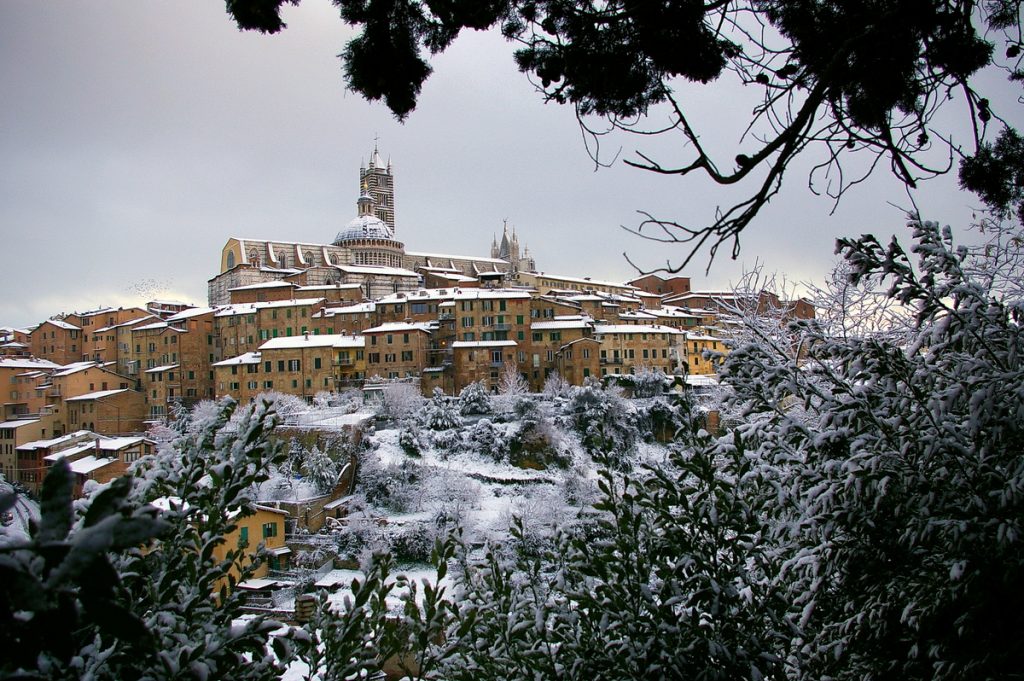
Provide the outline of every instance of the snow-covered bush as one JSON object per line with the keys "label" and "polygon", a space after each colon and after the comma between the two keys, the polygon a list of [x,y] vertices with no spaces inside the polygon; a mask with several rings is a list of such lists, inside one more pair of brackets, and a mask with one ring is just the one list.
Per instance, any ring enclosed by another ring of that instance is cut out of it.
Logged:
{"label": "snow-covered bush", "polygon": [[647,366],[643,366],[629,377],[634,397],[639,398],[647,398],[656,396],[662,394],[665,390],[669,378],[662,372]]}
{"label": "snow-covered bush", "polygon": [[602,389],[599,384],[590,382],[574,390],[567,409],[571,413],[574,427],[579,434],[584,447],[591,456],[600,457],[610,465],[622,469],[630,468],[628,455],[634,450],[638,435],[634,415],[630,413],[630,408],[614,389]]}
{"label": "snow-covered bush", "polygon": [[519,467],[544,469],[552,466],[562,468],[568,465],[570,460],[568,454],[563,449],[560,435],[551,420],[540,409],[535,400],[522,395],[515,403],[515,412],[518,423],[508,442],[508,459],[511,464]]}
{"label": "snow-covered bush", "polygon": [[340,473],[343,464],[334,459],[328,452],[315,445],[304,456],[304,470],[319,494],[328,494],[338,483]]}
{"label": "snow-covered bush", "polygon": [[433,528],[422,525],[412,525],[391,533],[388,537],[391,552],[397,563],[427,563],[431,557],[431,552],[434,547],[435,535]]}
{"label": "snow-covered bush", "polygon": [[802,665],[808,677],[941,679],[1008,678],[1019,673],[1022,658],[1010,642],[1024,636],[1024,601],[1019,586],[1024,578],[1024,494],[1024,336],[1021,332],[1024,310],[1018,302],[1005,303],[988,286],[995,279],[970,276],[988,264],[953,244],[950,230],[919,222],[914,224],[917,265],[895,240],[885,247],[872,237],[839,242],[854,284],[877,283],[916,317],[909,334],[901,332],[899,345],[886,334],[859,335],[848,325],[833,337],[811,322],[791,327],[805,336],[806,355],[799,360],[784,348],[751,344],[730,355],[721,373],[752,420],[737,430],[760,461],[765,497],[780,500],[772,508],[777,538],[788,558],[776,588],[794,602],[794,621],[803,629]]}
{"label": "snow-covered bush", "polygon": [[420,420],[423,425],[432,430],[446,430],[460,427],[462,423],[459,405],[447,397],[439,387],[435,387],[431,398],[426,401],[420,413]]}
{"label": "snow-covered bush", "polygon": [[413,420],[422,408],[424,400],[417,387],[409,383],[390,383],[382,390],[381,413],[383,417],[397,421]]}
{"label": "snow-covered bush", "polygon": [[408,456],[417,457],[421,456],[422,452],[426,445],[425,444],[426,439],[417,425],[413,422],[408,422],[399,430],[398,443],[403,452]]}
{"label": "snow-covered bush", "polygon": [[485,418],[475,423],[465,432],[462,445],[465,450],[491,458],[498,463],[507,460],[509,443],[504,434],[493,422]]}
{"label": "snow-covered bush", "polygon": [[543,395],[550,400],[567,397],[570,395],[573,386],[556,371],[550,374],[545,381],[543,388]]}
{"label": "snow-covered bush", "polygon": [[477,415],[488,414],[492,412],[491,397],[484,383],[480,381],[476,381],[465,386],[460,392],[458,399],[460,413],[464,415]]}
{"label": "snow-covered bush", "polygon": [[357,478],[357,491],[361,492],[368,503],[398,513],[402,513],[417,509],[421,499],[420,487],[424,476],[420,466],[408,459],[400,463],[381,466],[375,457],[369,456],[364,459]]}

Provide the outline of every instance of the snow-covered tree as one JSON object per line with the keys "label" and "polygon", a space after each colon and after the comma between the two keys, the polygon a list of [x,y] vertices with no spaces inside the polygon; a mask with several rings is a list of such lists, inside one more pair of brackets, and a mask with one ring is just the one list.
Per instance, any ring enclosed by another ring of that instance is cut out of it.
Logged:
{"label": "snow-covered tree", "polygon": [[397,421],[404,421],[414,419],[423,406],[424,400],[417,387],[409,383],[389,383],[382,392],[381,414],[387,418]]}
{"label": "snow-covered tree", "polygon": [[447,397],[439,387],[435,387],[431,398],[425,402],[419,418],[424,426],[433,430],[447,430],[460,427],[462,423],[459,404]]}
{"label": "snow-covered tree", "polygon": [[645,365],[640,367],[636,372],[629,377],[632,385],[633,393],[634,397],[643,398],[651,397],[662,394],[665,389],[667,381],[666,375],[662,372]]}
{"label": "snow-covered tree", "polygon": [[603,389],[598,382],[589,382],[574,390],[567,408],[584,447],[592,456],[597,455],[613,466],[625,468],[629,467],[628,455],[634,448],[638,434],[630,408],[614,389]]}
{"label": "snow-covered tree", "polygon": [[546,398],[551,399],[566,397],[571,393],[572,385],[566,380],[556,370],[548,376],[543,387],[543,393]]}
{"label": "snow-covered tree", "polygon": [[488,414],[492,412],[491,399],[486,387],[482,381],[476,381],[467,385],[461,390],[458,398],[460,411],[464,415],[469,415]]}
{"label": "snow-covered tree", "polygon": [[913,312],[912,335],[897,344],[884,334],[837,336],[809,323],[799,325],[808,338],[806,363],[756,344],[732,352],[721,372],[752,419],[738,431],[755,460],[769,506],[772,532],[785,559],[775,587],[792,601],[800,633],[799,666],[804,678],[1009,678],[1019,673],[1022,658],[1010,642],[1024,635],[1024,603],[1019,586],[1024,575],[1024,551],[1019,540],[1024,523],[1024,366],[1023,307],[994,294],[989,280],[972,277],[979,255],[953,245],[951,232],[932,223],[914,222],[916,265],[895,239],[886,247],[871,236],[839,243],[855,286],[883,286],[892,299]]}
{"label": "snow-covered tree", "polygon": [[326,450],[322,450],[315,444],[304,456],[304,466],[305,472],[319,494],[327,494],[337,485],[342,464],[336,461]]}

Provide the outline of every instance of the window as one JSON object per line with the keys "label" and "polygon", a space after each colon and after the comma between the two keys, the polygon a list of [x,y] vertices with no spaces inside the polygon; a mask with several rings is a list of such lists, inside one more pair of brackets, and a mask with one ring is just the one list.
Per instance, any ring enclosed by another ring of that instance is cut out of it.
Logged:
{"label": "window", "polygon": [[413,362],[413,351],[401,351],[401,360],[404,362]]}
{"label": "window", "polygon": [[475,341],[475,333],[473,332],[466,332],[464,333],[463,334],[463,339],[464,341],[468,341],[470,342]]}
{"label": "window", "polygon": [[517,315],[516,318],[516,324],[520,325],[524,324],[524,316],[522,315]]}
{"label": "window", "polygon": [[474,325],[474,321],[473,317],[463,317],[462,319],[461,326],[464,328],[469,328]]}
{"label": "window", "polygon": [[288,360],[288,372],[297,372],[301,370],[301,361],[297,359]]}
{"label": "window", "polygon": [[263,382],[263,388],[266,389],[272,389],[273,387],[273,382],[272,380],[268,380]]}
{"label": "window", "polygon": [[256,381],[249,381],[247,384],[247,388],[250,390],[256,390],[258,386],[258,382]]}
{"label": "window", "polygon": [[314,369],[321,369],[322,367],[322,359],[319,357],[315,357],[313,361],[314,363]]}
{"label": "window", "polygon": [[374,352],[373,353],[369,353],[368,358],[368,362],[372,364],[380,364],[380,353]]}
{"label": "window", "polygon": [[583,358],[585,359],[589,359],[590,357],[590,349],[588,348],[584,348],[582,352],[583,352]]}
{"label": "window", "polygon": [[393,343],[393,335],[391,334],[386,334],[386,343],[390,345],[391,344]]}
{"label": "window", "polygon": [[272,370],[272,362],[270,361],[265,361],[264,364],[264,369],[265,373],[270,373]]}
{"label": "window", "polygon": [[262,526],[262,537],[265,538],[274,537],[278,536],[278,526],[276,522],[271,522],[269,523],[264,523]]}
{"label": "window", "polygon": [[561,332],[559,331],[554,331],[550,332],[550,340],[553,341],[560,341],[561,339]]}
{"label": "window", "polygon": [[535,342],[541,342],[543,338],[543,336],[542,332],[538,332],[534,331],[536,332],[532,332],[532,340]]}
{"label": "window", "polygon": [[394,363],[396,360],[396,354],[394,353],[386,353],[384,356],[384,362],[387,363]]}
{"label": "window", "polygon": [[500,349],[491,350],[491,363],[502,363],[502,353]]}

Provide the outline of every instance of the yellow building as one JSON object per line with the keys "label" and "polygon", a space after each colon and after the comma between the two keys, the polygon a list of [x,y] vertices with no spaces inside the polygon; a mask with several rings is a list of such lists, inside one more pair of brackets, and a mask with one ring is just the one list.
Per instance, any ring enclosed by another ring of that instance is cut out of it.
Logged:
{"label": "yellow building", "polygon": [[[250,564],[261,544],[266,548],[267,558],[255,571],[251,578],[261,578],[266,576],[270,570],[288,569],[290,551],[285,543],[285,520],[288,516],[287,512],[268,506],[256,505],[254,514],[244,517],[235,517],[236,530],[224,536],[225,541],[213,549],[213,557],[215,561],[223,561],[228,550],[240,547],[248,548],[248,559],[243,561],[243,565]],[[231,574],[238,578],[240,573],[233,568]]]}
{"label": "yellow building", "polygon": [[688,366],[688,374],[693,375],[701,375],[716,374],[718,366],[724,358],[705,356],[705,353],[715,353],[728,354],[728,348],[724,340],[718,337],[694,333],[687,333],[685,337],[686,359]]}
{"label": "yellow building", "polygon": [[682,373],[684,356],[683,341],[685,337],[683,332],[667,326],[622,324],[612,325],[603,325],[599,324],[594,326],[594,337],[601,342],[600,357],[601,375],[632,374],[644,368],[660,371],[667,374]]}

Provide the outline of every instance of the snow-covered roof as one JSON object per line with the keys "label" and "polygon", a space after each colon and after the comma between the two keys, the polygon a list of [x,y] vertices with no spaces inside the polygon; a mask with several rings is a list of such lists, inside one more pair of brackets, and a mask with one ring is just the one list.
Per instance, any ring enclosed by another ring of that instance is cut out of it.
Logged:
{"label": "snow-covered roof", "polygon": [[60,459],[90,451],[95,449],[95,441],[91,440],[90,441],[79,443],[72,446],[47,455],[43,457],[45,461],[54,462]]}
{"label": "snow-covered roof", "polygon": [[262,282],[252,284],[239,286],[228,289],[230,291],[239,291],[263,289],[291,287],[297,286],[293,282],[289,282],[277,280]]}
{"label": "snow-covered roof", "polygon": [[115,363],[109,362],[103,363],[91,361],[83,361],[69,364],[64,366],[61,370],[54,372],[53,377],[63,377],[89,369],[94,368],[102,369]]}
{"label": "snow-covered roof", "polygon": [[353,337],[342,334],[303,334],[305,335],[279,337],[268,340],[259,347],[260,352],[271,350],[322,347],[332,347],[340,342],[344,342]]}
{"label": "snow-covered roof", "polygon": [[47,360],[35,358],[5,358],[0,358],[0,368],[9,369],[51,370],[56,369],[60,369],[61,365],[55,363]]}
{"label": "snow-covered roof", "polygon": [[374,312],[377,305],[373,302],[367,302],[365,303],[359,303],[340,307],[324,308],[321,312],[322,316],[327,317],[342,314],[361,314]]}
{"label": "snow-covered roof", "polygon": [[134,436],[132,437],[102,437],[98,442],[99,449],[105,451],[117,451],[136,444],[147,441],[154,442],[143,436]]}
{"label": "snow-covered roof", "polygon": [[501,259],[481,256],[457,255],[440,254],[436,253],[416,252],[406,251],[406,256],[415,257],[421,257],[432,260],[437,260],[441,261],[448,260],[455,260],[481,262],[487,262],[485,263],[508,265],[507,261]]}
{"label": "snow-covered roof", "polygon": [[528,273],[533,276],[565,282],[594,285],[619,288],[628,289],[635,289],[636,287],[626,283],[600,280],[589,277],[577,277],[555,274],[540,272],[542,273]]}
{"label": "snow-covered roof", "polygon": [[212,364],[212,366],[226,366],[239,365],[258,364],[261,360],[261,356],[259,352],[247,352],[247,353],[217,362]]}
{"label": "snow-covered roof", "polygon": [[470,348],[493,347],[508,347],[517,345],[516,341],[510,340],[491,340],[489,341],[456,341],[452,343],[451,347],[456,348]]}
{"label": "snow-covered roof", "polygon": [[7,348],[27,348],[28,346],[23,343],[14,341],[3,343],[0,347]]}
{"label": "snow-covered roof", "polygon": [[362,334],[381,333],[397,333],[415,331],[421,331],[427,333],[431,333],[433,327],[426,323],[390,322],[381,325],[363,330]]}
{"label": "snow-covered roof", "polygon": [[117,461],[117,458],[107,457],[98,457],[92,455],[70,462],[70,468],[73,473],[85,475],[97,470]]}
{"label": "snow-covered roof", "polygon": [[302,292],[340,290],[351,290],[360,288],[361,285],[357,283],[352,283],[350,284],[330,284],[318,285],[298,286],[297,290]]}
{"label": "snow-covered roof", "polygon": [[129,392],[128,389],[116,389],[112,390],[107,390],[97,391],[72,397],[65,398],[65,402],[78,401],[83,401],[100,399],[121,393]]}
{"label": "snow-covered roof", "polygon": [[150,330],[165,329],[170,327],[165,321],[157,322],[134,328],[133,331],[146,331]]}
{"label": "snow-covered roof", "polygon": [[559,320],[543,322],[535,322],[530,325],[531,330],[553,330],[587,328],[591,326],[590,322],[580,319],[573,320]]}
{"label": "snow-covered roof", "polygon": [[145,321],[156,319],[158,318],[153,315],[146,315],[141,317],[117,324],[100,328],[91,333],[101,333],[124,327],[133,326]]}
{"label": "snow-covered roof", "polygon": [[713,375],[688,374],[685,378],[685,384],[696,387],[713,386],[719,385],[719,381],[717,377]]}
{"label": "snow-covered roof", "polygon": [[145,370],[145,373],[156,373],[176,369],[180,366],[177,364],[173,364],[169,365],[164,365]]}
{"label": "snow-covered roof", "polygon": [[599,324],[594,327],[595,334],[668,334],[679,335],[685,333],[675,328],[659,325],[627,324]]}
{"label": "snow-covered roof", "polygon": [[347,273],[358,274],[366,274],[387,276],[408,277],[419,278],[418,274],[409,270],[402,268],[380,266],[362,265],[358,266],[352,265],[336,265],[337,269]]}
{"label": "snow-covered roof", "polygon": [[190,318],[215,312],[216,310],[210,307],[194,307],[177,313],[167,318],[168,322],[182,321]]}
{"label": "snow-covered roof", "polygon": [[69,323],[62,320],[52,319],[48,319],[41,323],[40,326],[47,324],[50,324],[62,329],[67,330],[81,330],[81,328]]}
{"label": "snow-covered roof", "polygon": [[38,423],[40,419],[25,419],[21,420],[15,420],[0,422],[0,429],[14,429],[33,424]]}
{"label": "snow-covered roof", "polygon": [[724,339],[719,337],[713,336],[706,334],[699,334],[688,332],[684,332],[687,340],[694,341],[711,341],[724,342]]}

